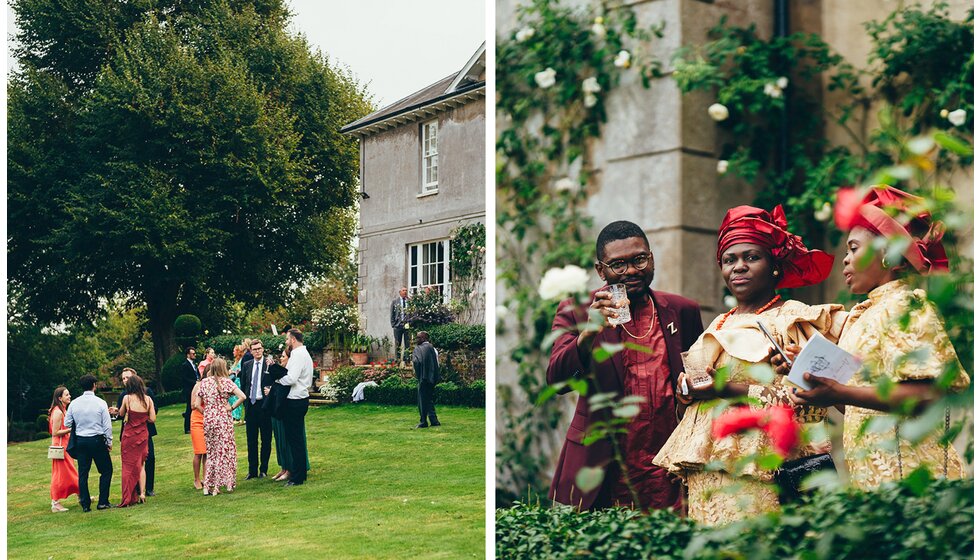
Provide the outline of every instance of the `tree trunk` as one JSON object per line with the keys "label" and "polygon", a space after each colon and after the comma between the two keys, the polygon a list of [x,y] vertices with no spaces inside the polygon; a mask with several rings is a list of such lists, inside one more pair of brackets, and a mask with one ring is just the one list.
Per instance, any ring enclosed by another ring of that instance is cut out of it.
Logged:
{"label": "tree trunk", "polygon": [[147,294],[147,307],[151,337],[153,342],[156,367],[156,376],[159,392],[164,393],[165,389],[161,373],[163,366],[168,359],[178,351],[176,346],[174,324],[177,314],[177,299],[179,288],[179,284],[163,284]]}

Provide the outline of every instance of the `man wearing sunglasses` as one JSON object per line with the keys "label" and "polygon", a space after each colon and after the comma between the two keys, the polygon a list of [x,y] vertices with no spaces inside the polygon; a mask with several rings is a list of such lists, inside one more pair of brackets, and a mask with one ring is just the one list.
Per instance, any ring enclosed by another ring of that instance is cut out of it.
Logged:
{"label": "man wearing sunglasses", "polygon": [[[563,332],[553,344],[547,375],[549,385],[580,378],[589,382],[589,395],[600,393],[641,397],[639,411],[627,424],[625,434],[604,437],[587,445],[582,439],[593,430],[596,423],[610,421],[610,408],[591,410],[588,397],[580,396],[557,466],[550,493],[555,501],[585,509],[597,509],[616,505],[641,509],[681,508],[681,489],[679,483],[669,478],[665,470],[652,464],[652,460],[678,423],[678,405],[673,392],[677,377],[683,368],[680,354],[688,349],[704,330],[698,303],[677,295],[651,290],[656,264],[646,236],[638,225],[627,221],[617,221],[606,226],[597,237],[595,270],[605,285],[593,292],[588,305],[569,299],[559,305],[552,329]],[[625,284],[631,320],[614,327],[609,321],[616,307],[608,287],[615,284]],[[602,481],[595,486],[584,481],[585,488],[579,487],[576,477],[584,467],[602,468]],[[603,348],[622,348],[607,359],[597,359],[594,351]],[[615,460],[617,447],[626,469]]]}

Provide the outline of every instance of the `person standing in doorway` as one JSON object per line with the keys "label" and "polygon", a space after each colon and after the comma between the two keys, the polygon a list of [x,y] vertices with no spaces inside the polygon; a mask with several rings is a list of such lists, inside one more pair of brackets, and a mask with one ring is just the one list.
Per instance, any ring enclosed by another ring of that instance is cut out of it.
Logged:
{"label": "person standing in doorway", "polygon": [[392,301],[390,313],[390,323],[393,330],[396,359],[400,362],[404,362],[402,353],[402,349],[408,347],[408,334],[406,326],[407,318],[408,291],[406,287],[402,287],[398,292],[399,296]]}

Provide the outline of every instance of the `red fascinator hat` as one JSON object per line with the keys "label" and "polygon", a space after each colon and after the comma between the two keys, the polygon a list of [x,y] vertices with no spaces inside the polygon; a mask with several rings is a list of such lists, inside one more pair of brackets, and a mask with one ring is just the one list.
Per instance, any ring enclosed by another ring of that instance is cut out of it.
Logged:
{"label": "red fascinator hat", "polygon": [[722,253],[733,245],[741,243],[751,243],[766,247],[780,267],[783,275],[776,288],[790,288],[806,286],[820,283],[828,277],[833,265],[833,257],[822,250],[808,250],[800,237],[791,233],[786,229],[787,221],[782,206],[778,205],[770,212],[751,206],[739,206],[731,209],[726,213],[718,233],[717,259],[720,266]]}
{"label": "red fascinator hat", "polygon": [[917,272],[925,274],[948,271],[948,258],[941,242],[944,232],[943,223],[932,220],[931,215],[923,207],[923,199],[887,185],[875,185],[863,197],[853,188],[841,189],[838,193],[834,214],[837,226],[845,232],[857,227],[868,229],[876,235],[889,238],[900,238],[907,241],[908,245],[903,255]]}

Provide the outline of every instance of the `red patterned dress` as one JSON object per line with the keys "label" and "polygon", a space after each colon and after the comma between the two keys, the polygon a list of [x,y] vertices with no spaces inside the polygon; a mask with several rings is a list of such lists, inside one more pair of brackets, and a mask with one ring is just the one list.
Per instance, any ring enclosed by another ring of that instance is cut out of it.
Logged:
{"label": "red patterned dress", "polygon": [[237,472],[237,453],[232,416],[227,408],[229,396],[233,394],[236,387],[233,381],[227,378],[208,377],[200,382],[199,395],[202,400],[204,411],[204,432],[207,449],[207,461],[205,471],[204,486],[207,493],[217,493],[218,487],[223,485],[230,491],[235,488]]}

